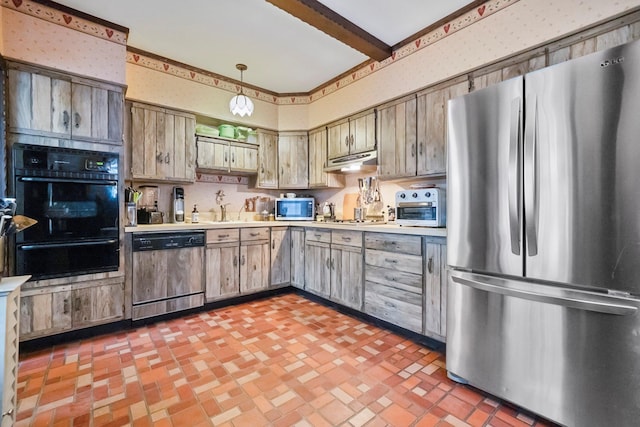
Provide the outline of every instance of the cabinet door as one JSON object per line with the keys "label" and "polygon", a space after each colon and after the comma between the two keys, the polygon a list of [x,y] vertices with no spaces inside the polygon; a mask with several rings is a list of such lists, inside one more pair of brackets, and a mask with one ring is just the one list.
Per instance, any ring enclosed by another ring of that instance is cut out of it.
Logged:
{"label": "cabinet door", "polygon": [[291,271],[291,237],[290,230],[286,229],[276,229],[274,227],[271,231],[271,286],[276,286],[288,284],[290,283]]}
{"label": "cabinet door", "polygon": [[124,302],[124,288],[123,284],[106,284],[77,289],[72,291],[73,309],[72,323],[74,328],[107,322],[123,318]]}
{"label": "cabinet door", "polygon": [[418,102],[417,128],[418,132],[418,175],[441,175],[446,173],[447,137],[447,124],[446,106],[448,100],[468,92],[468,83],[466,80],[456,84],[419,95]]}
{"label": "cabinet door", "polygon": [[307,242],[305,248],[305,290],[317,295],[325,297],[330,297],[330,286],[331,270],[330,265],[331,261],[330,256],[330,245],[325,243],[311,242]]}
{"label": "cabinet door", "polygon": [[327,130],[324,128],[316,131],[309,132],[309,188],[341,188],[345,186],[345,179],[344,175],[324,172],[327,161]]}
{"label": "cabinet door", "polygon": [[342,121],[328,126],[328,158],[331,159],[347,155],[350,149],[350,134],[349,121],[346,119]]}
{"label": "cabinet door", "polygon": [[330,288],[331,298],[337,302],[346,306],[356,309],[361,310],[362,306],[363,276],[363,260],[361,248],[344,246],[332,245],[331,250],[331,283]]}
{"label": "cabinet door", "polygon": [[8,109],[7,118],[10,131],[15,132],[41,134],[47,136],[58,136],[71,137],[71,81],[60,79],[41,74],[20,70],[8,69]]}
{"label": "cabinet door", "polygon": [[17,404],[17,391],[19,356],[19,346],[18,339],[20,289],[18,287],[7,295],[0,298],[0,312],[6,316],[6,320],[0,327],[0,335],[4,341],[0,343],[0,354],[3,354],[3,362],[0,362],[0,367],[3,371],[0,374],[2,377],[0,411],[2,415],[0,422],[0,426],[5,427],[9,427],[14,425],[16,420]]}
{"label": "cabinet door", "polygon": [[197,144],[197,164],[199,169],[205,169],[225,171],[229,171],[229,143],[226,141],[212,139],[208,138],[198,137]]}
{"label": "cabinet door", "polygon": [[379,156],[380,174],[382,178],[390,178],[415,176],[417,163],[416,158],[416,106],[417,102],[415,96],[411,98],[380,109],[378,114]]}
{"label": "cabinet door", "polygon": [[305,281],[305,233],[304,229],[291,229],[291,285],[300,289],[304,289]]}
{"label": "cabinet door", "polygon": [[257,172],[257,147],[243,146],[231,144],[229,148],[229,166],[231,171],[246,172]]}
{"label": "cabinet door", "polygon": [[270,264],[269,247],[269,241],[262,243],[253,243],[240,246],[240,289],[241,293],[253,292],[267,289],[269,282],[269,268]]}
{"label": "cabinet door", "polygon": [[157,147],[156,143],[157,139],[157,117],[158,111],[149,109],[134,105],[131,108],[131,149],[132,153],[131,160],[131,170],[133,178],[149,178],[154,179],[157,175],[159,161],[164,155],[163,151],[156,152]]}
{"label": "cabinet door", "polygon": [[38,336],[52,334],[62,332],[71,329],[72,325],[72,310],[71,291],[67,289],[61,288],[47,293],[41,293],[25,292],[22,296],[20,302],[20,339],[30,338]]}
{"label": "cabinet door", "polygon": [[280,134],[278,138],[278,161],[279,163],[278,188],[287,189],[304,189],[308,188],[308,137],[306,133],[292,133],[290,134]]}
{"label": "cabinet door", "polygon": [[362,116],[356,117],[350,120],[350,153],[357,153],[372,150],[376,148],[375,112],[374,111]]}
{"label": "cabinet door", "polygon": [[258,141],[259,145],[258,152],[258,165],[256,187],[261,188],[277,188],[278,184],[277,163],[278,150],[277,145],[277,135],[266,131],[258,130]]}
{"label": "cabinet door", "polygon": [[442,339],[446,333],[446,246],[436,241],[427,241],[425,244],[425,263],[426,267],[425,280],[425,307],[424,311],[425,323],[425,334],[429,335]]}
{"label": "cabinet door", "polygon": [[239,247],[237,243],[229,243],[231,244],[211,247],[206,248],[206,285],[205,294],[207,302],[239,295],[240,290],[239,281],[240,276],[239,265]]}

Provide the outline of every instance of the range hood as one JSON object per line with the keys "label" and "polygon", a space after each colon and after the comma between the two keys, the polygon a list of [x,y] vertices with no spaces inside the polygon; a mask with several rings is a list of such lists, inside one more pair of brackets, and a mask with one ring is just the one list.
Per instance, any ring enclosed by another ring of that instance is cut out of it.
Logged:
{"label": "range hood", "polygon": [[374,172],[377,168],[377,150],[353,154],[328,160],[327,167],[323,168],[325,172],[343,173],[358,172]]}

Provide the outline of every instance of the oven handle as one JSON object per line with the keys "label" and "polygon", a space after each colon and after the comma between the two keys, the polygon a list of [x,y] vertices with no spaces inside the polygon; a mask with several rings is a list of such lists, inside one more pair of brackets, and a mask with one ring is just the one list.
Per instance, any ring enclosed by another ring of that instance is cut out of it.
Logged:
{"label": "oven handle", "polygon": [[111,180],[90,180],[68,179],[54,178],[32,177],[20,177],[18,181],[29,182],[35,182],[58,183],[68,183],[87,184],[110,185],[117,185],[117,181]]}
{"label": "oven handle", "polygon": [[67,242],[40,244],[25,245],[19,246],[19,249],[25,250],[48,249],[53,248],[70,247],[92,246],[119,243],[117,239],[110,239],[108,240],[95,241],[77,242],[73,242],[71,243]]}
{"label": "oven handle", "polygon": [[398,202],[398,207],[431,207],[433,206],[433,202],[400,202],[399,204]]}

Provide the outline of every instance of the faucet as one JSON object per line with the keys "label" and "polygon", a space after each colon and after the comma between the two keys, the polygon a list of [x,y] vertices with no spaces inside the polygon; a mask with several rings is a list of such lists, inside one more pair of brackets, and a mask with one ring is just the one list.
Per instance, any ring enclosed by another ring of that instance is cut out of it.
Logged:
{"label": "faucet", "polygon": [[221,211],[221,222],[226,222],[227,220],[227,211],[226,207],[230,204],[228,203],[224,204],[222,204],[220,205]]}

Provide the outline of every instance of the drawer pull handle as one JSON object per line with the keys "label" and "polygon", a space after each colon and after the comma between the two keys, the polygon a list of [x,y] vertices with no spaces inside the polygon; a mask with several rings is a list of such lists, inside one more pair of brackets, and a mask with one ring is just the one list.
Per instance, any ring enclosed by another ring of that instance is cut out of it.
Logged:
{"label": "drawer pull handle", "polygon": [[433,273],[433,257],[430,257],[428,261],[427,268],[428,266],[428,271],[429,273]]}
{"label": "drawer pull handle", "polygon": [[12,408],[7,411],[2,413],[2,417],[9,416],[13,415],[14,409]]}
{"label": "drawer pull handle", "polygon": [[69,114],[67,110],[63,111],[63,123],[65,130],[69,128]]}
{"label": "drawer pull handle", "polygon": [[398,261],[393,259],[385,258],[385,262],[395,264],[397,264]]}
{"label": "drawer pull handle", "polygon": [[260,235],[260,233],[257,233],[254,232],[250,233],[251,238],[252,237],[256,237]]}
{"label": "drawer pull handle", "polygon": [[226,238],[230,237],[229,236],[229,234],[225,234],[223,235],[219,235],[219,239]]}
{"label": "drawer pull handle", "polygon": [[233,261],[233,266],[236,267],[238,266],[238,259],[237,255],[235,255]]}
{"label": "drawer pull handle", "polygon": [[245,255],[242,255],[241,260],[241,265],[245,265]]}
{"label": "drawer pull handle", "polygon": [[343,241],[347,241],[348,242],[352,240],[351,237],[343,237],[345,236],[341,237],[341,238]]}
{"label": "drawer pull handle", "polygon": [[69,301],[68,299],[64,299],[63,302],[63,314],[68,314],[69,312]]}
{"label": "drawer pull handle", "polygon": [[276,239],[272,240],[272,249],[275,249],[275,240]]}
{"label": "drawer pull handle", "polygon": [[77,128],[81,127],[80,126],[81,117],[80,114],[76,112],[74,115],[75,119],[75,127]]}

